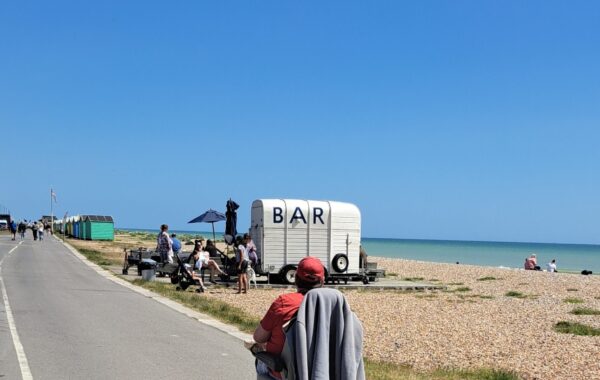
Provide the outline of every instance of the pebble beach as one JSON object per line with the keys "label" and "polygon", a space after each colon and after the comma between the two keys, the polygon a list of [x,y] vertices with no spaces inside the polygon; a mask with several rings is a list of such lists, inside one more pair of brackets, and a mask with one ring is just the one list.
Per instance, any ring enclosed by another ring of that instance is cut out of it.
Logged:
{"label": "pebble beach", "polygon": [[[465,369],[490,368],[514,371],[524,379],[600,379],[600,336],[579,336],[555,332],[552,327],[559,321],[573,321],[600,328],[600,315],[580,316],[569,313],[576,307],[586,307],[600,310],[600,277],[462,265],[424,262],[396,259],[370,258],[394,277],[411,279],[445,285],[447,290],[419,292],[345,290],[344,294],[363,324],[365,335],[364,354],[371,359],[411,366],[419,371],[428,371],[443,367]],[[273,299],[284,290],[252,290],[249,295],[237,295],[230,289],[213,289],[206,296],[217,297],[241,308],[258,317],[265,313]],[[521,293],[523,298],[505,296],[510,291]],[[571,304],[564,300],[575,299],[581,303]],[[241,301],[240,297],[248,297],[251,301]]]}

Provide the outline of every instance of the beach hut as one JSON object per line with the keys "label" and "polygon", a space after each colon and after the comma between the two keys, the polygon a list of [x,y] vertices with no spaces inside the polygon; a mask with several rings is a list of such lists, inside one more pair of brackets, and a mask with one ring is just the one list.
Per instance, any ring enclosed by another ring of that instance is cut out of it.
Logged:
{"label": "beach hut", "polygon": [[69,217],[68,219],[67,228],[67,234],[69,237],[73,237],[73,217]]}
{"label": "beach hut", "polygon": [[112,216],[90,215],[84,215],[81,220],[83,235],[82,239],[91,240],[114,240],[114,222]]}
{"label": "beach hut", "polygon": [[73,237],[77,238],[81,238],[80,233],[80,216],[78,215],[73,217]]}

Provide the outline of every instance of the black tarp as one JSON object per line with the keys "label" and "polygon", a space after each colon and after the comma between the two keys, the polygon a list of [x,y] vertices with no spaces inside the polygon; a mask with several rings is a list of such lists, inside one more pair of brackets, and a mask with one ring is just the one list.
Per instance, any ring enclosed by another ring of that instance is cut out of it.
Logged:
{"label": "black tarp", "polygon": [[237,210],[239,206],[234,200],[229,199],[226,204],[226,223],[225,234],[231,236],[235,238],[237,234]]}

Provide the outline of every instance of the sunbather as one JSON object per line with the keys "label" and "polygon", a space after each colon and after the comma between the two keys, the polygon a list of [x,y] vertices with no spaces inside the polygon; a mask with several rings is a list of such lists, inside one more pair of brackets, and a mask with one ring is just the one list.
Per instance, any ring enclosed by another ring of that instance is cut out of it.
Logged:
{"label": "sunbather", "polygon": [[214,284],[216,284],[216,281],[214,281],[214,275],[216,271],[220,275],[225,275],[216,262],[208,257],[208,252],[203,251],[201,242],[197,241],[192,255],[194,259],[194,268],[200,271],[204,268],[210,270],[210,277],[209,281]]}

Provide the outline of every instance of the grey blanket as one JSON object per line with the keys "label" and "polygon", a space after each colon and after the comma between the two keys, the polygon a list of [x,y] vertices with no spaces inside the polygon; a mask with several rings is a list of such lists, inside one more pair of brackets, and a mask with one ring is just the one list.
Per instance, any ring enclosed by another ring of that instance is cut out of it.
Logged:
{"label": "grey blanket", "polygon": [[321,288],[312,290],[307,293],[299,310],[295,322],[291,323],[286,333],[286,345],[282,354],[288,366],[288,371],[284,375],[286,379],[311,380],[329,379],[336,380],[365,380],[362,354],[363,338],[363,330],[359,320],[351,310],[343,295],[338,291],[334,289]]}

